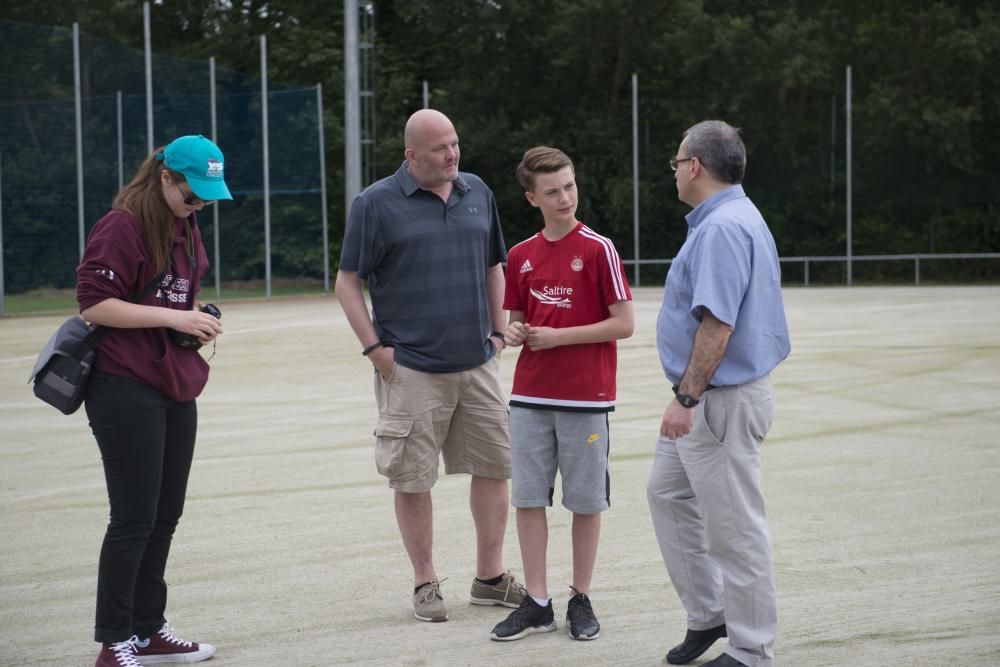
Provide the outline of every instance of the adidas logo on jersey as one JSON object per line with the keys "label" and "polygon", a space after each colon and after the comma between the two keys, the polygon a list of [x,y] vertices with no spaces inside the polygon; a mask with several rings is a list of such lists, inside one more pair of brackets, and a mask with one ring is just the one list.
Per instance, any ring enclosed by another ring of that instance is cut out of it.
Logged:
{"label": "adidas logo on jersey", "polygon": [[523,274],[524,273],[529,272],[533,270],[533,266],[531,265],[530,260],[526,259],[520,268],[519,272]]}

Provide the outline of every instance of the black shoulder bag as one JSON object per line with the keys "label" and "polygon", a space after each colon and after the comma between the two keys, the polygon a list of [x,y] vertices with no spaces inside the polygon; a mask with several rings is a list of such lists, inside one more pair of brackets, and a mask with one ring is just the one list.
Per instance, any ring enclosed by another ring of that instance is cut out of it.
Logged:
{"label": "black shoulder bag", "polygon": [[[68,415],[74,413],[83,402],[86,388],[98,344],[108,332],[108,328],[87,323],[81,316],[75,315],[64,322],[44,346],[35,364],[28,382],[34,382],[33,393],[40,399]],[[153,291],[166,274],[160,273],[131,303],[140,303]]]}

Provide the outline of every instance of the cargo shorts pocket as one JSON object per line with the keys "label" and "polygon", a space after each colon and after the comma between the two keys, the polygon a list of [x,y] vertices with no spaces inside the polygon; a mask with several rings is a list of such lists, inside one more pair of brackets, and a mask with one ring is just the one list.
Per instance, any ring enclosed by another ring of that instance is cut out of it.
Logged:
{"label": "cargo shorts pocket", "polygon": [[407,441],[413,426],[413,419],[408,417],[391,417],[380,417],[375,430],[376,441],[375,446],[376,465],[380,474],[390,479],[400,476],[404,471],[404,457]]}

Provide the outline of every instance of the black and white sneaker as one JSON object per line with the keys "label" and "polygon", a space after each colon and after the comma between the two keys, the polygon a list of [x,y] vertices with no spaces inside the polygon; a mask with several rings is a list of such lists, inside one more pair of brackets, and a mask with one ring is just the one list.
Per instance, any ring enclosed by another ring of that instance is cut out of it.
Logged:
{"label": "black and white sneaker", "polygon": [[503,621],[495,626],[490,636],[491,640],[502,641],[508,641],[520,639],[531,634],[550,632],[557,630],[551,599],[545,607],[538,605],[530,595],[525,595],[522,600],[520,606],[515,610]]}
{"label": "black and white sneaker", "polygon": [[569,626],[569,634],[573,639],[582,640],[592,640],[598,638],[600,633],[600,625],[593,611],[589,597],[571,586],[576,593],[569,601],[567,611],[566,619]]}

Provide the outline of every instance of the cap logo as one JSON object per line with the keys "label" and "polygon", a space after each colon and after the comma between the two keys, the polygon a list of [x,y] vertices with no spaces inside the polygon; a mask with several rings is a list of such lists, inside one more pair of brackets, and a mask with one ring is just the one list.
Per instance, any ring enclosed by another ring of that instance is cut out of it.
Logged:
{"label": "cap logo", "polygon": [[207,161],[207,168],[206,177],[215,178],[222,178],[223,176],[224,167],[223,162],[215,159],[209,158]]}

